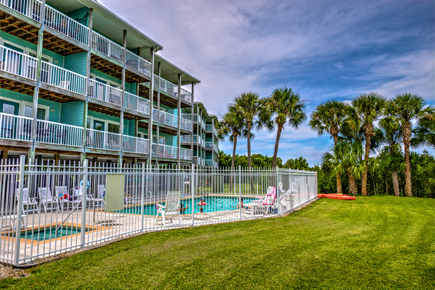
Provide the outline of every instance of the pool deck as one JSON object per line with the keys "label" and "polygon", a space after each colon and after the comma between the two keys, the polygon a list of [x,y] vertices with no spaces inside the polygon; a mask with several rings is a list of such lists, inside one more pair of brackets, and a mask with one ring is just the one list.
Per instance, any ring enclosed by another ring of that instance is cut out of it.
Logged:
{"label": "pool deck", "polygon": [[[56,227],[64,222],[63,224],[81,229],[83,216],[85,220],[84,227],[88,229],[84,234],[85,247],[126,237],[135,233],[148,232],[164,230],[176,228],[244,220],[274,216],[269,214],[264,210],[256,212],[245,210],[238,210],[219,211],[206,213],[182,214],[179,219],[178,215],[173,216],[173,222],[167,216],[165,227],[161,219],[155,224],[155,216],[122,213],[106,212],[102,209],[92,209],[84,211],[77,209],[66,219],[71,210],[62,210],[28,214],[25,218],[26,227],[28,231],[35,230],[42,227]],[[62,253],[82,248],[83,246],[81,233],[43,241],[39,241],[21,238],[19,243],[20,247],[19,254],[20,264],[28,263],[38,259],[42,259]],[[11,263],[15,256],[14,249],[17,242],[14,236],[14,232],[9,229],[2,229],[2,235],[0,241],[0,247],[3,254],[3,262]],[[283,197],[280,202],[280,212],[284,212],[301,204],[308,201],[308,196],[295,196],[290,195]],[[123,207],[140,206],[140,204],[128,204]],[[250,194],[245,197],[252,197]]]}

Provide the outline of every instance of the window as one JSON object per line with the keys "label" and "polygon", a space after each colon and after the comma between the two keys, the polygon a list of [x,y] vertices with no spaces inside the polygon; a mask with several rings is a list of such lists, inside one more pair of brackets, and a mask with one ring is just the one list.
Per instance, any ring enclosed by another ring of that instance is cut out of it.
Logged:
{"label": "window", "polygon": [[[46,120],[46,111],[48,111],[44,108],[38,108],[37,113],[37,119],[42,120]],[[24,112],[24,116],[30,118],[32,118],[33,111],[33,107],[29,105],[25,105]]]}
{"label": "window", "polygon": [[116,124],[109,123],[108,126],[108,132],[115,133],[120,133],[120,125]]}

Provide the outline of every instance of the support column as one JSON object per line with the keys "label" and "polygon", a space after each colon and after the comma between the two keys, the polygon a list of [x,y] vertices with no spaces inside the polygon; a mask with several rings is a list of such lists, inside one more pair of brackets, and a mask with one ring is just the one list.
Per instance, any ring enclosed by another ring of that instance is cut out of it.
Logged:
{"label": "support column", "polygon": [[41,16],[41,26],[38,33],[37,56],[36,79],[37,82],[34,90],[33,99],[32,121],[31,134],[32,146],[28,155],[32,163],[35,159],[36,140],[37,130],[37,115],[39,95],[40,81],[42,62],[43,37],[45,18],[45,7],[46,1],[42,0],[40,11],[42,11]]}
{"label": "support column", "polygon": [[[83,153],[81,154],[81,158],[82,162],[86,159],[86,155],[87,125],[88,114],[89,92],[90,80],[91,50],[91,45],[89,45],[87,55],[86,79],[86,100],[84,105],[83,120],[83,140],[82,138]],[[92,43],[92,39],[93,17],[93,10],[91,7],[89,10],[89,28],[88,43],[90,44]]]}
{"label": "support column", "polygon": [[124,30],[123,35],[123,59],[122,80],[122,87],[121,108],[122,106],[120,117],[120,154],[118,158],[118,162],[121,166],[122,165],[123,157],[123,138],[124,132],[123,134],[124,128],[124,112],[125,106],[124,102],[125,94],[125,84],[126,66],[127,40],[127,32],[128,31]]}
{"label": "support column", "polygon": [[192,99],[191,97],[192,103],[191,112],[192,130],[191,141],[192,159],[192,165],[193,163],[193,145],[193,135],[194,129],[193,131],[194,125],[193,127],[194,113],[194,85],[193,81],[191,85],[191,89]]}
{"label": "support column", "polygon": [[[160,80],[161,74],[161,64],[162,63],[158,62],[158,81],[157,100],[157,122],[156,140],[158,145],[159,143],[159,136],[160,122],[159,124],[160,118],[160,92],[161,78]],[[158,165],[158,155],[157,153],[156,162],[157,167]]]}
{"label": "support column", "polygon": [[151,75],[149,91],[150,109],[150,115],[148,125],[148,129],[149,149],[148,166],[151,167],[152,152],[153,130],[153,107],[154,79],[154,48],[150,47],[150,55],[151,71]]}
{"label": "support column", "polygon": [[178,99],[177,110],[178,116],[177,135],[177,167],[180,168],[180,155],[181,149],[180,151],[181,143],[181,139],[180,141],[181,136],[180,132],[181,122],[181,76],[182,78],[181,74],[178,74]]}

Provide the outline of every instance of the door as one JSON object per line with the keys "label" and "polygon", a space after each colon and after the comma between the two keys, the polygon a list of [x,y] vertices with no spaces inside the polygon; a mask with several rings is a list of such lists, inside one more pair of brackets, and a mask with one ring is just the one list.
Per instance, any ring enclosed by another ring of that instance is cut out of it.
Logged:
{"label": "door", "polygon": [[1,113],[3,113],[1,117],[1,127],[0,137],[3,138],[11,139],[15,139],[17,135],[16,129],[18,124],[17,123],[17,118],[19,111],[19,103],[9,102],[11,101],[0,100],[0,105]]}
{"label": "door", "polygon": [[106,130],[110,133],[115,133],[113,134],[107,134],[107,139],[108,149],[113,150],[119,150],[121,141],[120,140],[120,134],[119,136],[120,130],[120,125],[116,124],[108,123],[108,130]]}
{"label": "door", "polygon": [[93,135],[94,145],[96,148],[100,148],[102,149],[106,147],[104,147],[105,141],[105,135],[104,133],[105,123],[101,121],[94,120],[93,125],[93,130],[94,128]]}

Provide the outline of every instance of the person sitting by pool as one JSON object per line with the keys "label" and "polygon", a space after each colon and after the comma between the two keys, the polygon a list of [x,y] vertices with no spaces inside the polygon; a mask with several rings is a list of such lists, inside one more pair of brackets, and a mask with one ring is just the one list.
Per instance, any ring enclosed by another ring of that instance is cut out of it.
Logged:
{"label": "person sitting by pool", "polygon": [[244,205],[243,201],[243,197],[241,197],[241,201],[242,202],[238,203],[237,207],[239,210],[240,206],[241,204],[242,209]]}
{"label": "person sitting by pool", "polygon": [[199,206],[200,206],[200,213],[203,213],[204,212],[203,207],[204,206],[208,205],[204,200],[204,198],[201,198],[200,202],[196,204]]}
{"label": "person sitting by pool", "polygon": [[183,214],[184,214],[187,209],[188,209],[188,205],[186,203],[186,207],[183,208],[183,207],[184,206],[182,202],[180,205],[180,213]]}

